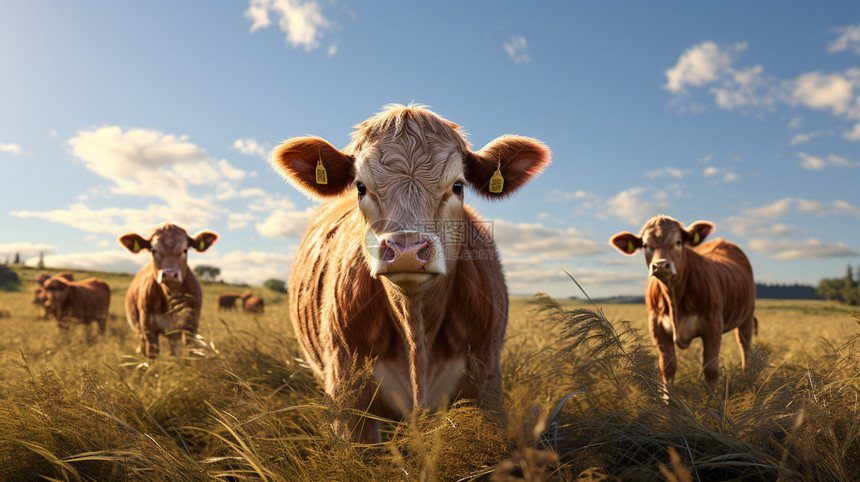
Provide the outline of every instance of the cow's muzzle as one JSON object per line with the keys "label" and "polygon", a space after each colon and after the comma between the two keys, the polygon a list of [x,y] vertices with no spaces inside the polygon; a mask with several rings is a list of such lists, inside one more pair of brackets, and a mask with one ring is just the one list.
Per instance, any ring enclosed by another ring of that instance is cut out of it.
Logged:
{"label": "cow's muzzle", "polygon": [[670,282],[676,275],[675,265],[669,260],[661,259],[659,260],[653,260],[649,267],[650,275],[666,283]]}
{"label": "cow's muzzle", "polygon": [[366,246],[371,259],[371,275],[375,277],[379,275],[393,276],[404,274],[411,274],[427,276],[431,275],[444,274],[446,270],[444,261],[441,255],[441,244],[438,237],[434,235],[415,231],[400,231],[379,236],[369,233],[366,238]]}
{"label": "cow's muzzle", "polygon": [[175,269],[169,269],[165,268],[158,271],[157,280],[159,284],[165,283],[170,284],[176,283],[177,284],[182,282],[182,275],[181,270]]}

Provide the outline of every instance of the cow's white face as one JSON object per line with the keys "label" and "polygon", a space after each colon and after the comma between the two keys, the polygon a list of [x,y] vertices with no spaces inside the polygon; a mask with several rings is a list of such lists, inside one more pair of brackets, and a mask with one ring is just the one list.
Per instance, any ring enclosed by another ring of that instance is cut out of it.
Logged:
{"label": "cow's white face", "polygon": [[179,286],[189,275],[189,268],[187,262],[187,257],[189,248],[202,252],[208,249],[217,239],[217,234],[203,230],[192,239],[182,227],[167,223],[160,226],[153,231],[149,238],[144,238],[134,233],[125,234],[119,238],[120,243],[133,253],[138,253],[142,250],[149,250],[152,260],[151,264],[152,274],[156,281],[166,290],[173,286]]}
{"label": "cow's white face", "polygon": [[[458,257],[463,238],[470,235],[462,222],[464,210],[464,188],[468,185],[485,198],[500,199],[514,192],[549,163],[550,153],[548,148],[534,139],[516,136],[504,136],[494,140],[478,152],[471,152],[457,125],[421,107],[394,105],[358,125],[350,144],[341,151],[319,138],[305,137],[288,140],[272,152],[269,162],[284,178],[314,199],[330,199],[346,195],[354,196],[364,222],[362,237],[364,257],[371,276],[385,279],[399,286],[414,289],[450,273]],[[503,186],[497,183],[490,189],[491,179],[504,178]],[[325,172],[321,183],[320,170]]]}
{"label": "cow's white face", "polygon": [[611,244],[627,255],[632,255],[641,248],[644,252],[646,264],[649,271],[649,276],[653,276],[669,285],[678,273],[684,270],[686,247],[696,246],[702,242],[714,228],[713,224],[703,221],[694,222],[687,230],[679,222],[667,216],[655,216],[644,225],[638,236],[628,232],[616,234],[611,240]]}
{"label": "cow's white face", "polygon": [[391,135],[365,148],[356,157],[356,172],[354,187],[359,209],[365,221],[364,238],[364,255],[372,277],[383,276],[398,285],[422,284],[451,271],[459,251],[461,240],[465,187],[466,183],[463,160],[465,155],[463,143],[454,138],[456,134],[453,130],[447,135],[424,133],[423,140],[407,126],[398,139]]}

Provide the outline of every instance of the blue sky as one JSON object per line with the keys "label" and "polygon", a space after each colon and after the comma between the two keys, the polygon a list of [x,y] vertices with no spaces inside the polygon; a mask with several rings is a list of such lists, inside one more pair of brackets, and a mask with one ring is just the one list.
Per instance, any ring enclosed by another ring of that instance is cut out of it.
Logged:
{"label": "blue sky", "polygon": [[264,161],[268,150],[287,138],[313,133],[343,148],[354,125],[391,103],[421,103],[464,127],[475,149],[506,133],[538,137],[553,149],[553,165],[540,177],[504,202],[485,202],[469,191],[465,197],[494,227],[512,294],[545,291],[556,296],[580,295],[562,270],[572,273],[591,296],[642,293],[646,272],[642,256],[628,258],[610,248],[608,238],[622,230],[637,232],[648,217],[665,213],[687,224],[700,219],[716,223],[716,233],[746,250],[758,281],[814,284],[860,263],[860,10],[858,2],[542,2],[362,2],[287,0],[256,0],[240,2],[58,2],[3,2],[0,6],[0,209],[0,261],[19,252],[33,264],[41,250],[49,266],[136,271],[147,259],[126,253],[115,238],[128,231],[146,233],[167,219],[194,231],[211,228],[222,236],[211,251],[191,256],[191,263],[219,266],[225,280],[258,283],[270,277],[287,278],[292,256],[315,205],[282,181]]}

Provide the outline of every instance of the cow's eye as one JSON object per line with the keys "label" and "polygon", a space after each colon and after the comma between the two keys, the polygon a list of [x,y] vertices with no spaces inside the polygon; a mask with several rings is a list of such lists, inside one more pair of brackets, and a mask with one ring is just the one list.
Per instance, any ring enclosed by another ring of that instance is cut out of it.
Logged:
{"label": "cow's eye", "polygon": [[362,183],[357,181],[356,186],[359,198],[363,197],[366,193],[366,186]]}
{"label": "cow's eye", "polygon": [[680,246],[682,245],[682,241],[681,240],[677,240],[675,244],[677,245],[675,246]]}
{"label": "cow's eye", "polygon": [[463,192],[463,183],[460,181],[458,181],[453,184],[452,189],[453,194],[459,197],[462,196]]}
{"label": "cow's eye", "polygon": [[156,250],[154,249],[150,249],[152,255],[155,256],[156,254]]}
{"label": "cow's eye", "polygon": [[645,243],[642,244],[642,249],[647,249],[648,245]]}

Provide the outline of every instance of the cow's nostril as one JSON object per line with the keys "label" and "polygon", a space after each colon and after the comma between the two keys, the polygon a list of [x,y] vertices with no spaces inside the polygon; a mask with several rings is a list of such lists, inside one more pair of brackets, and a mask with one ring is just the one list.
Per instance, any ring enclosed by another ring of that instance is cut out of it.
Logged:
{"label": "cow's nostril", "polygon": [[387,242],[383,242],[380,248],[380,256],[382,260],[389,263],[394,261],[397,255],[397,251]]}
{"label": "cow's nostril", "polygon": [[416,255],[416,259],[420,261],[426,262],[429,258],[431,253],[431,246],[427,242],[424,247],[419,250]]}

